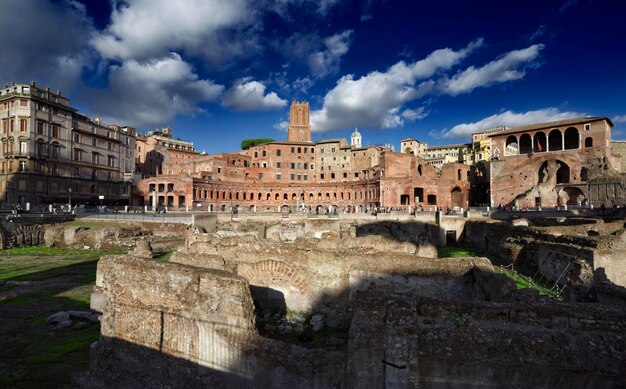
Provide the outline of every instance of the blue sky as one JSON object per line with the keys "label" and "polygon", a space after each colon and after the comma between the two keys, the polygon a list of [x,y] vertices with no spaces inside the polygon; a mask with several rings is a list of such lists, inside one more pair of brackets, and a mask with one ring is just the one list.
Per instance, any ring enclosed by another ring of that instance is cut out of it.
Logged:
{"label": "blue sky", "polygon": [[498,1],[468,1],[324,0],[119,0],[115,1],[59,0],[1,0],[0,5],[0,68],[4,83],[37,81],[39,85],[61,90],[83,114],[103,117],[105,122],[134,126],[143,131],[168,126],[173,128],[175,136],[195,142],[197,148],[212,153],[237,150],[242,139],[254,137],[285,139],[289,105],[293,99],[310,101],[314,140],[348,136],[356,126],[362,132],[364,145],[391,143],[398,148],[400,140],[410,136],[434,145],[469,142],[471,132],[501,124],[513,126],[583,115],[606,116],[615,121],[614,139],[626,138],[626,25],[623,21],[626,7],[621,1],[576,0],[508,2]]}

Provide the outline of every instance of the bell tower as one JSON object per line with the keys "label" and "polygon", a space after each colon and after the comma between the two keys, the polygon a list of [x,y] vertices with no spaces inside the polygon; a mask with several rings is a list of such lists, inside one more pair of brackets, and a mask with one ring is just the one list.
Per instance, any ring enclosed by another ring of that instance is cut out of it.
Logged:
{"label": "bell tower", "polygon": [[290,108],[290,117],[288,131],[288,141],[301,142],[311,142],[311,131],[309,119],[310,119],[310,108],[308,102],[305,101],[301,102],[293,101]]}

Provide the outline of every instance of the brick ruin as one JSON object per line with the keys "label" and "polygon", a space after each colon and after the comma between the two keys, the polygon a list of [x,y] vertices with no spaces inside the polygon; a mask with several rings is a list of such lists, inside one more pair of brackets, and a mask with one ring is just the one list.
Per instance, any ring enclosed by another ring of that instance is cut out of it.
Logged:
{"label": "brick ruin", "polygon": [[[542,387],[621,387],[626,377],[626,313],[618,305],[601,303],[557,302],[527,289],[517,290],[513,281],[498,273],[487,258],[432,258],[431,225],[425,223],[314,220],[303,223],[247,223],[204,219],[187,232],[184,246],[167,263],[135,254],[106,257],[99,262],[96,285],[92,299],[93,308],[103,312],[101,340],[92,347],[90,369],[76,381],[84,387],[159,387],[166,383],[174,388],[195,386],[249,388],[376,388],[473,386]],[[463,237],[471,245],[485,244],[478,230],[500,229],[496,238],[487,242],[487,251],[495,254],[501,245],[501,255],[527,252],[510,241],[519,227],[504,227],[505,222],[477,221],[467,223]],[[270,319],[278,313],[297,318],[292,324],[296,329],[299,317],[323,322],[316,336],[307,325],[303,332],[277,331]],[[598,228],[598,243],[596,248],[609,248],[622,238],[612,233],[617,224]],[[568,246],[565,237],[540,243]],[[619,271],[604,264],[607,276],[615,278]]]}

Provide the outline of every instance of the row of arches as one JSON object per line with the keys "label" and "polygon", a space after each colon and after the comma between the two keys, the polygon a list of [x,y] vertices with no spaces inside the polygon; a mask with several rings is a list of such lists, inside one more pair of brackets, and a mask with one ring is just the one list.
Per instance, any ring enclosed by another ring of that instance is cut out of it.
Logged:
{"label": "row of arches", "polygon": [[197,188],[194,191],[194,200],[232,200],[255,201],[299,201],[327,201],[350,200],[373,200],[378,197],[378,189],[353,191],[314,192],[305,193],[267,192],[250,192],[240,191],[212,190]]}
{"label": "row of arches", "polygon": [[[535,153],[576,149],[581,148],[581,136],[577,128],[573,127],[569,127],[563,132],[557,129],[550,131],[547,136],[543,131],[537,132],[533,135],[526,133],[519,136],[513,135],[508,136],[505,143],[505,155],[513,155]],[[584,147],[589,148],[593,147],[593,137],[586,137],[584,140]]]}

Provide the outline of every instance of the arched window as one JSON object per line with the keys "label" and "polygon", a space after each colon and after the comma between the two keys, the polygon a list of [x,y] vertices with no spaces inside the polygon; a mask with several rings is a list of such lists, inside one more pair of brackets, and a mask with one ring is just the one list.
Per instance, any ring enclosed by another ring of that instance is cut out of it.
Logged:
{"label": "arched window", "polygon": [[557,171],[556,176],[557,184],[562,184],[571,182],[570,181],[570,169],[568,165],[561,161],[557,161],[557,165],[558,163],[560,165]]}
{"label": "arched window", "polygon": [[545,133],[541,132],[537,132],[534,137],[534,152],[538,153],[539,152],[546,152],[547,150],[547,141]]}
{"label": "arched window", "polygon": [[586,138],[585,139],[585,148],[589,148],[593,147],[593,138],[589,137],[588,137]]}
{"label": "arched window", "polygon": [[583,167],[581,170],[580,175],[580,177],[581,181],[585,181],[585,182],[589,180],[589,171],[588,169]]}
{"label": "arched window", "polygon": [[562,134],[560,130],[554,129],[549,134],[548,139],[549,147],[549,151],[559,151],[563,149]]}
{"label": "arched window", "polygon": [[519,147],[519,153],[522,154],[527,154],[532,152],[532,139],[530,135],[528,134],[523,134],[520,136]]}
{"label": "arched window", "polygon": [[519,147],[517,139],[515,136],[509,136],[506,141],[505,148],[505,155],[517,155],[519,152]]}
{"label": "arched window", "polygon": [[570,127],[565,131],[564,138],[564,149],[568,150],[571,149],[577,149],[580,147],[579,140],[579,134],[578,129],[574,128],[575,127]]}
{"label": "arched window", "polygon": [[462,178],[462,174],[461,169],[458,169],[457,174],[457,180],[461,180]]}
{"label": "arched window", "polygon": [[419,176],[422,176],[423,175],[422,166],[423,165],[419,164],[417,169]]}

